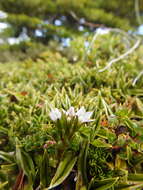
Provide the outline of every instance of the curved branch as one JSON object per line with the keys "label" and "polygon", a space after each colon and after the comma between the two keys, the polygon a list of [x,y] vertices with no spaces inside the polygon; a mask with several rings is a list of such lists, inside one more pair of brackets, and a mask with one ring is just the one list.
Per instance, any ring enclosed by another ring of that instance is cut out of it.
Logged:
{"label": "curved branch", "polygon": [[119,57],[112,60],[106,65],[108,66],[106,66],[102,69],[99,70],[99,72],[102,72],[106,70],[112,66],[112,64],[117,62],[121,60],[129,55],[136,49],[139,47],[141,40],[142,39],[138,39],[132,48],[131,47],[128,51],[121,55]]}
{"label": "curved branch", "polygon": [[101,24],[97,24],[85,21],[81,23],[80,18],[78,18],[76,14],[72,11],[70,11],[70,14],[79,24],[90,27],[95,27],[95,28],[99,27],[103,27],[105,25]]}
{"label": "curved branch", "polygon": [[139,74],[133,81],[132,85],[135,86],[136,83],[140,78],[143,74],[143,69]]}

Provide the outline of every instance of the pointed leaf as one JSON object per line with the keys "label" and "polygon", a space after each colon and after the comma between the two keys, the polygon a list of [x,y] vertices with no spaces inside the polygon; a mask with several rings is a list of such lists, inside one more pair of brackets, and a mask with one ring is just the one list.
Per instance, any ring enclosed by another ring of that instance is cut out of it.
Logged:
{"label": "pointed leaf", "polygon": [[41,164],[40,169],[40,183],[42,187],[47,187],[49,185],[50,179],[50,173],[49,160],[47,150],[45,150]]}
{"label": "pointed leaf", "polygon": [[77,160],[77,157],[74,156],[72,152],[67,152],[67,155],[66,153],[65,157],[60,163],[58,167],[55,175],[52,180],[49,188],[47,189],[51,189],[59,185],[67,178],[75,164]]}
{"label": "pointed leaf", "polygon": [[136,184],[119,184],[116,188],[115,186],[114,190],[138,190],[138,188],[143,187],[143,183],[138,183]]}
{"label": "pointed leaf", "polygon": [[142,182],[143,182],[143,174],[128,174],[128,180],[131,181],[135,181],[138,182],[136,181],[140,182],[139,181]]}
{"label": "pointed leaf", "polygon": [[94,178],[90,184],[90,187],[92,187],[92,189],[97,190],[107,190],[115,185],[115,184],[118,180],[120,178],[117,177],[115,178],[110,178],[102,180],[94,180]]}
{"label": "pointed leaf", "polygon": [[87,163],[86,158],[87,160],[87,154],[89,146],[89,145],[88,141],[85,141],[81,144],[83,144],[82,147],[82,149],[81,149],[78,161],[78,177],[76,183],[76,190],[80,188],[81,190],[81,186],[83,188],[86,188],[87,184],[88,186],[87,174],[86,161]]}
{"label": "pointed leaf", "polygon": [[29,176],[29,180],[33,180],[32,179],[35,175],[35,173],[34,164],[32,159],[29,155],[28,153],[24,152],[20,146],[20,143],[18,142],[18,138],[16,141],[16,156],[17,162],[20,168],[24,171],[25,175],[27,175],[28,178]]}
{"label": "pointed leaf", "polygon": [[8,181],[7,181],[3,183],[0,183],[0,190],[4,190],[3,189],[8,183]]}
{"label": "pointed leaf", "polygon": [[96,147],[100,147],[111,148],[113,146],[107,143],[102,141],[103,140],[97,139],[95,140],[91,143],[91,144]]}
{"label": "pointed leaf", "polygon": [[0,152],[0,158],[10,163],[14,162],[14,157],[15,156],[11,155],[11,153],[8,153],[1,151]]}

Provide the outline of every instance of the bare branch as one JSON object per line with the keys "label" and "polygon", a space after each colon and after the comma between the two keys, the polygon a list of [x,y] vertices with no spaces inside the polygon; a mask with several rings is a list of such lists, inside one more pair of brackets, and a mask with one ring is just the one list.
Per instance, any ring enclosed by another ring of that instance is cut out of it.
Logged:
{"label": "bare branch", "polygon": [[134,79],[132,84],[134,87],[136,83],[140,78],[143,74],[143,71],[141,71],[138,76]]}
{"label": "bare branch", "polygon": [[95,26],[95,28],[100,27],[105,27],[105,25],[101,24],[97,24],[86,21],[85,20],[82,24],[80,21],[80,17],[79,19],[76,14],[72,11],[70,11],[70,15],[79,23],[85,26],[92,27],[94,28]]}
{"label": "bare branch", "polygon": [[128,51],[121,55],[119,57],[112,60],[107,64],[107,66],[102,69],[99,70],[99,72],[102,72],[106,70],[112,66],[112,64],[117,62],[121,60],[129,55],[133,53],[133,51],[139,47],[141,40],[142,39],[138,39],[132,48],[131,47]]}

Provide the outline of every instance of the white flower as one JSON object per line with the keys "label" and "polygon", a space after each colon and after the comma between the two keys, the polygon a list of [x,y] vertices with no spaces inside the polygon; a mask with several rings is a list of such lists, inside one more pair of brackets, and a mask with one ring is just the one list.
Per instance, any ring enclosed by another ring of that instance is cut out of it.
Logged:
{"label": "white flower", "polygon": [[91,115],[92,117],[93,112],[86,112],[85,108],[83,107],[82,107],[77,111],[76,115],[77,115],[80,122],[82,123],[94,121],[95,120],[90,119]]}
{"label": "white flower", "polygon": [[[81,107],[76,113],[74,107],[70,107],[67,111],[63,110],[62,111],[67,117],[68,121],[69,120],[73,119],[71,118],[77,116],[79,121],[79,122],[84,123],[94,121],[94,120],[89,118],[92,116],[93,112],[86,112],[85,108],[83,107]],[[53,121],[57,121],[57,119],[61,119],[62,114],[59,109],[55,108],[56,109],[52,109],[49,115],[50,117]]]}
{"label": "white flower", "polygon": [[69,110],[66,111],[66,115],[72,117],[76,116],[75,115],[75,112],[74,107],[70,107]]}
{"label": "white flower", "polygon": [[59,110],[60,109],[54,108],[56,109],[52,109],[50,113],[49,114],[49,115],[51,119],[51,120],[56,121],[58,120],[56,119],[60,119],[62,114],[61,113]]}

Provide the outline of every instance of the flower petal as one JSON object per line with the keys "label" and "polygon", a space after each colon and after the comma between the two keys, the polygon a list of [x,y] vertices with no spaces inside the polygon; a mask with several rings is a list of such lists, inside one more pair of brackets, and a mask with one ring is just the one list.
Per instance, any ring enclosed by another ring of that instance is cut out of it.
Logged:
{"label": "flower petal", "polygon": [[59,109],[55,108],[56,109],[52,109],[50,113],[49,114],[49,115],[51,119],[51,120],[56,121],[56,120],[61,118],[61,111],[60,113]]}
{"label": "flower petal", "polygon": [[66,114],[71,117],[75,116],[75,112],[74,107],[70,107],[69,110],[67,110]]}
{"label": "flower petal", "polygon": [[83,106],[77,111],[76,115],[79,117],[85,114],[86,112],[85,108]]}
{"label": "flower petal", "polygon": [[91,115],[92,117],[93,112],[86,112],[84,116],[87,120],[90,119]]}
{"label": "flower petal", "polygon": [[82,108],[82,113],[79,109],[80,113],[80,115],[78,112],[78,118],[81,123],[90,122],[95,120],[89,118],[92,116],[93,112],[86,112],[84,108],[84,111]]}

